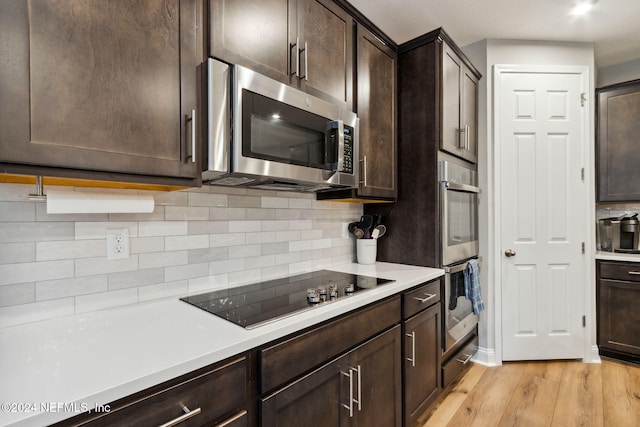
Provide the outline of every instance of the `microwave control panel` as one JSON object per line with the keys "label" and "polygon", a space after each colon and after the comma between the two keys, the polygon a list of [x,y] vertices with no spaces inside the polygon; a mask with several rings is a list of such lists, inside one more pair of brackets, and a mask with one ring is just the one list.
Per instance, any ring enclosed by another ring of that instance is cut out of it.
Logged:
{"label": "microwave control panel", "polygon": [[350,174],[353,174],[353,127],[344,125],[344,158],[342,172]]}

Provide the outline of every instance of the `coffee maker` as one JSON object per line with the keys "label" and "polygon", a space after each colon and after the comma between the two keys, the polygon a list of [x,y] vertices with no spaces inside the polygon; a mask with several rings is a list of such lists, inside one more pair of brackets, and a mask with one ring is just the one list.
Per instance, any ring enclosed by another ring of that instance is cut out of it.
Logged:
{"label": "coffee maker", "polygon": [[623,217],[620,222],[620,229],[619,248],[621,252],[638,252],[638,247],[640,231],[640,222],[638,219],[638,214]]}

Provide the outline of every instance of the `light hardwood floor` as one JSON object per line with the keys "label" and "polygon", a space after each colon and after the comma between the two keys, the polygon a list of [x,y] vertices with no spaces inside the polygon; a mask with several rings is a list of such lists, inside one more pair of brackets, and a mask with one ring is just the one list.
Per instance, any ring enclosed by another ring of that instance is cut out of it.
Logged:
{"label": "light hardwood floor", "polygon": [[640,367],[603,359],[602,364],[588,364],[575,361],[509,362],[497,367],[488,367],[476,364],[457,382],[445,399],[438,404],[422,427],[513,426],[554,426],[635,427],[640,426]]}

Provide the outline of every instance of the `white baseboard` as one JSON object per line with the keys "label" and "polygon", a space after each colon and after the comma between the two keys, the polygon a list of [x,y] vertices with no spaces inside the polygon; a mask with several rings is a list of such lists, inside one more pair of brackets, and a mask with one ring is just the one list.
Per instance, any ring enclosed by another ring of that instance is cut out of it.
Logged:
{"label": "white baseboard", "polygon": [[584,360],[583,358],[583,362],[588,363],[601,363],[601,359],[599,354],[599,350],[597,345],[593,345],[590,352]]}
{"label": "white baseboard", "polygon": [[490,349],[479,347],[476,353],[472,359],[473,362],[481,364],[487,366],[496,366],[501,365],[501,361],[498,361],[496,356],[495,349]]}

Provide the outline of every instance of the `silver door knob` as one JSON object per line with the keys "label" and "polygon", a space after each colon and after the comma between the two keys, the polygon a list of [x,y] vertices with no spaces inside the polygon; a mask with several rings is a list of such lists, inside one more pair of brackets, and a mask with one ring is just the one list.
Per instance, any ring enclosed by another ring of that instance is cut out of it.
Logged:
{"label": "silver door knob", "polygon": [[505,256],[510,257],[512,257],[516,255],[516,253],[515,251],[511,249],[507,249],[505,252]]}

